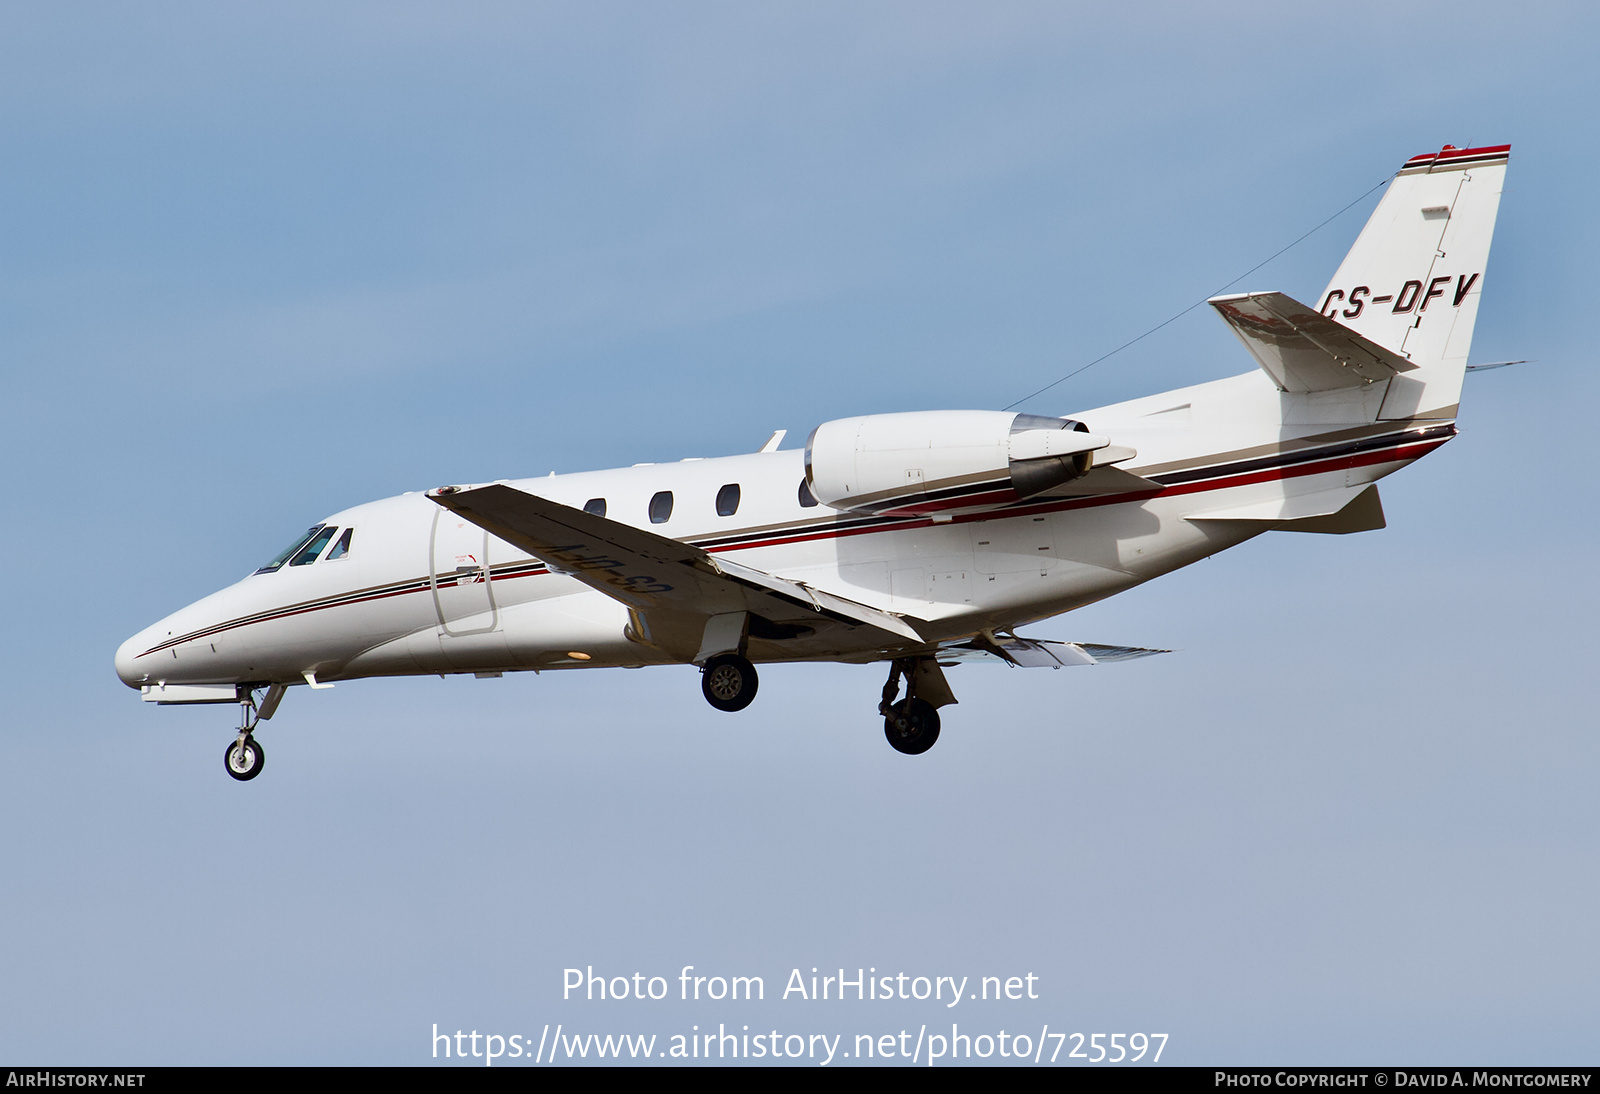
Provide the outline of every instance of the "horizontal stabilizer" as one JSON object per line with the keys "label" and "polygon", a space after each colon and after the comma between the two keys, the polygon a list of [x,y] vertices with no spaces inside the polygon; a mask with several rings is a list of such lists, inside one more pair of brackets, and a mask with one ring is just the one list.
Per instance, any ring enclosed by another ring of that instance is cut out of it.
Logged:
{"label": "horizontal stabilizer", "polygon": [[1291,392],[1327,391],[1386,380],[1417,367],[1405,358],[1373,342],[1345,326],[1280,292],[1216,297],[1209,301],[1280,390]]}
{"label": "horizontal stabilizer", "polygon": [[942,646],[936,655],[939,661],[1006,663],[1016,667],[1043,667],[1056,668],[1122,661],[1171,652],[1167,650],[1041,640],[1011,636],[998,636],[993,642],[980,638]]}

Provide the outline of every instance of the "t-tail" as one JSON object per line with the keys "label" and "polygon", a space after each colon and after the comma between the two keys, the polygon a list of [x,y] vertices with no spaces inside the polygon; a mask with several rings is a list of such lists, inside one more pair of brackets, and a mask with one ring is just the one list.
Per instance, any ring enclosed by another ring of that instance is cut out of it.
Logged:
{"label": "t-tail", "polygon": [[1450,419],[1456,417],[1510,146],[1459,149],[1446,145],[1442,151],[1413,157],[1402,166],[1314,309],[1280,293],[1255,293],[1217,298],[1211,301],[1280,389],[1289,392],[1318,392],[1386,384],[1381,400],[1370,413],[1378,420]]}

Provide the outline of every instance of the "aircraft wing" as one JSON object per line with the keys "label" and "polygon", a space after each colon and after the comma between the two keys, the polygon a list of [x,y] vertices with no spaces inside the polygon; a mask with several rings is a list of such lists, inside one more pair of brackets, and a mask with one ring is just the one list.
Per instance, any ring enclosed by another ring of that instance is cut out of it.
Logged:
{"label": "aircraft wing", "polygon": [[939,662],[1000,662],[1016,667],[1045,667],[1056,668],[1122,661],[1171,652],[1167,650],[1041,640],[1011,636],[997,636],[993,642],[984,637],[941,646],[937,654]]}
{"label": "aircraft wing", "polygon": [[821,617],[848,625],[873,627],[887,644],[922,643],[921,637],[903,618],[798,582],[715,557],[700,548],[546,499],[502,483],[476,487],[446,487],[428,492],[432,500],[546,563],[554,571],[564,573],[631,608],[634,631],[638,639],[689,660],[701,661],[715,653],[737,648],[744,635],[782,639],[786,619]]}
{"label": "aircraft wing", "polygon": [[1368,339],[1353,330],[1280,292],[1220,296],[1209,301],[1280,390],[1295,392],[1333,390],[1388,379],[1419,366]]}

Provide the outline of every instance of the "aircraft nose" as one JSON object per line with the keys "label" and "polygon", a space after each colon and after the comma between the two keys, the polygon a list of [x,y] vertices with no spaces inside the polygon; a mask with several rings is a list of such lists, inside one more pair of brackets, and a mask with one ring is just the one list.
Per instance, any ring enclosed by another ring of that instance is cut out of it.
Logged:
{"label": "aircraft nose", "polygon": [[142,684],[149,682],[148,670],[139,664],[139,654],[150,647],[146,640],[149,634],[149,629],[135,635],[122,643],[115,654],[114,663],[117,674],[123,683],[132,688],[140,688]]}

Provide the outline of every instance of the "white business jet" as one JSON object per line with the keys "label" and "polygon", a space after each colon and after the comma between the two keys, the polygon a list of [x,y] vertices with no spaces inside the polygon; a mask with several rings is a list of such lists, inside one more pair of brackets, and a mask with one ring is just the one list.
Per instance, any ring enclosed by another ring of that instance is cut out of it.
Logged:
{"label": "white business jet", "polygon": [[1059,418],[980,410],[885,414],[825,422],[800,450],[780,450],[781,431],[754,454],[429,490],[369,503],[326,517],[255,573],[136,634],[116,652],[116,673],[152,703],[239,703],[242,723],[225,751],[228,774],[248,781],[265,763],[255,729],[275,713],[288,687],[376,676],[695,664],[712,707],[741,711],[757,694],[757,664],[799,661],[888,662],[881,709],[889,744],[904,754],[924,753],[940,735],[939,708],[955,702],[943,668],[981,659],[1024,667],[1084,666],[1165,651],[1021,638],[1016,628],[1087,605],[1272,530],[1343,534],[1384,527],[1376,482],[1454,437],[1457,408],[1510,146],[1444,150],[1406,160],[1315,308],[1275,291],[1218,297],[1210,301],[1260,367],[1251,373]]}

